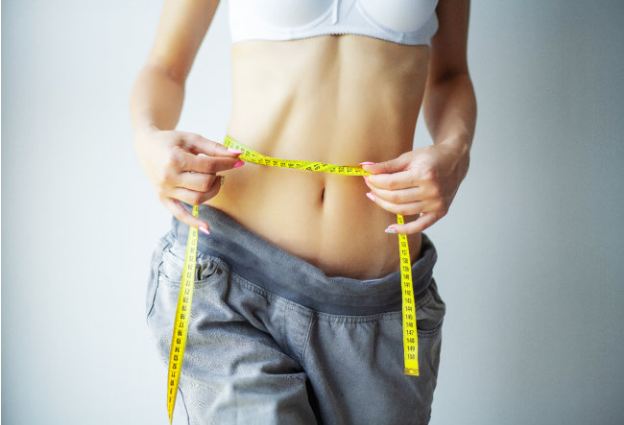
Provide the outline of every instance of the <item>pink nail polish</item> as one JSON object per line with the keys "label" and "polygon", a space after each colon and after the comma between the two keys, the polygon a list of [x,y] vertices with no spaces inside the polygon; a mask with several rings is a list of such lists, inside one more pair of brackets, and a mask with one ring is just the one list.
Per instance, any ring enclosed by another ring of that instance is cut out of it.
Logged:
{"label": "pink nail polish", "polygon": [[371,189],[370,182],[369,184],[368,177],[366,176],[364,176],[365,183],[369,189]]}
{"label": "pink nail polish", "polygon": [[211,234],[210,233],[208,229],[209,228],[203,227],[199,227],[198,229],[202,232],[207,235]]}
{"label": "pink nail polish", "polygon": [[385,229],[385,233],[392,234],[396,234],[398,233],[397,230],[391,227],[389,227]]}
{"label": "pink nail polish", "polygon": [[232,153],[239,154],[239,155],[244,153],[243,151],[236,149],[232,148],[228,148],[227,150]]}
{"label": "pink nail polish", "polygon": [[245,163],[244,161],[240,160],[234,165],[233,169],[234,168],[238,168],[244,165]]}
{"label": "pink nail polish", "polygon": [[358,165],[362,166],[365,165],[373,165],[376,163],[372,162],[362,162]]}
{"label": "pink nail polish", "polygon": [[366,194],[366,195],[370,200],[374,202],[375,200],[375,199],[374,195],[370,192],[369,192],[367,193]]}

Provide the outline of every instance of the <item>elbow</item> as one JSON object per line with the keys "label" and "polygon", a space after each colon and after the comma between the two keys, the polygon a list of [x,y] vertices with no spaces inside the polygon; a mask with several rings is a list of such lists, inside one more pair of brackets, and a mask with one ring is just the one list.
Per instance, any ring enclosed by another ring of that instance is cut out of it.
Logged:
{"label": "elbow", "polygon": [[456,85],[455,84],[468,86],[472,87],[472,80],[467,66],[460,67],[455,67],[442,70],[436,70],[429,73],[428,80],[428,86],[447,86],[450,84]]}

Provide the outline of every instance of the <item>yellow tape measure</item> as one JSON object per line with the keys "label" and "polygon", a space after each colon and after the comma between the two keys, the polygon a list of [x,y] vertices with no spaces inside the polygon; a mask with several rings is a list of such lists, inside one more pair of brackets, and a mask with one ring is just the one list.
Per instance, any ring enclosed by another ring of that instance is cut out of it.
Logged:
{"label": "yellow tape measure", "polygon": [[[168,409],[170,424],[172,422],[178,387],[186,344],[194,286],[196,262],[198,234],[197,228],[190,228],[188,236],[183,273],[178,298],[169,360],[168,377],[167,410]],[[198,217],[198,206],[193,206],[193,216]]]}
{"label": "yellow tape measure", "polygon": [[[169,368],[167,405],[171,424],[187,336],[188,322],[193,292],[197,246],[197,229],[191,227],[188,238],[184,268],[176,312],[169,364]],[[402,304],[403,341],[405,374],[419,376],[416,309],[412,284],[411,263],[408,244],[406,235],[399,235],[400,265]],[[292,169],[331,173],[348,176],[363,176],[370,175],[359,166],[345,166],[307,161],[279,159],[263,155],[245,146],[226,136],[223,144],[227,147],[237,149],[243,152],[240,156],[241,160],[262,165]],[[397,224],[404,224],[402,215],[397,215]],[[193,206],[193,216],[198,217],[198,206]]]}
{"label": "yellow tape measure", "polygon": [[288,160],[269,157],[252,150],[227,136],[223,142],[226,147],[237,149],[243,152],[239,157],[244,161],[264,165],[276,167],[329,173],[350,176],[364,176],[370,174],[363,170],[360,166],[343,166],[317,162],[297,160]]}

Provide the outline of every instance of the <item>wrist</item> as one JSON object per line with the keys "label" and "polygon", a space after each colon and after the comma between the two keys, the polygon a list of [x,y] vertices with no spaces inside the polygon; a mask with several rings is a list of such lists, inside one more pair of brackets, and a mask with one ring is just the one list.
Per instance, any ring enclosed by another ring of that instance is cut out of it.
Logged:
{"label": "wrist", "polygon": [[134,134],[136,139],[140,139],[149,138],[155,134],[161,131],[161,129],[151,122],[147,122],[134,128]]}
{"label": "wrist", "polygon": [[145,124],[134,128],[134,144],[135,150],[138,156],[141,157],[147,154],[153,148],[153,144],[159,132],[163,131],[155,125],[151,123],[147,123]]}
{"label": "wrist", "polygon": [[459,159],[464,158],[469,159],[470,154],[471,143],[472,139],[466,135],[464,136],[458,135],[456,136],[448,137],[440,141],[435,143],[436,145],[443,146],[455,155]]}
{"label": "wrist", "polygon": [[449,137],[437,143],[436,146],[441,147],[454,159],[450,160],[455,164],[450,167],[455,169],[461,181],[467,174],[470,163],[470,151],[472,138],[466,136],[456,136],[452,137]]}

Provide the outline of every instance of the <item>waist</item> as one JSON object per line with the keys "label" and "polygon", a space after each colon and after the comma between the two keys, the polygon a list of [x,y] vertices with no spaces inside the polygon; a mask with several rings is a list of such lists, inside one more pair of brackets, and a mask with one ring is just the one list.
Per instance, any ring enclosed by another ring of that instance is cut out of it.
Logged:
{"label": "waist", "polygon": [[[329,277],[324,271],[301,259],[288,253],[253,233],[225,214],[207,205],[201,205],[199,210],[201,218],[207,221],[210,227],[210,235],[199,234],[198,251],[206,255],[218,258],[226,262],[233,272],[247,280],[260,286],[266,290],[318,310],[333,314],[376,314],[388,311],[401,310],[400,274],[396,272],[390,273],[377,279],[362,280],[339,276]],[[436,250],[427,237],[423,235],[423,244],[418,259],[412,263],[413,288],[416,300],[420,299],[431,283],[433,267],[437,258]],[[172,234],[182,255],[188,235],[188,227],[174,218],[172,222]],[[186,204],[187,210],[192,208]]]}
{"label": "waist", "polygon": [[[267,241],[321,269],[328,275],[338,275],[365,279],[376,278],[399,269],[399,256],[397,237],[383,232],[387,226],[396,222],[396,215],[382,209],[365,197],[368,190],[362,177],[347,176],[271,167],[248,163],[243,167],[225,173],[227,182],[216,197],[210,200],[209,204],[228,215]],[[410,251],[413,260],[418,257],[421,243],[421,235],[409,235]]]}
{"label": "waist", "polygon": [[[411,149],[427,73],[428,51],[415,46],[400,46],[379,40],[353,36],[349,37],[324,37],[287,43],[253,42],[238,43],[233,50],[234,103],[227,130],[228,135],[262,154],[278,158],[315,161],[353,166],[364,161],[380,162],[392,159]],[[396,236],[384,234],[384,228],[396,222],[396,216],[378,207],[365,196],[368,190],[362,178],[279,169],[251,164],[225,173],[227,183],[209,204],[231,216],[244,226],[284,250],[320,268],[329,275],[339,275],[366,279],[381,276],[398,269],[399,259]],[[420,234],[409,237],[412,258],[417,257],[420,247]]]}

